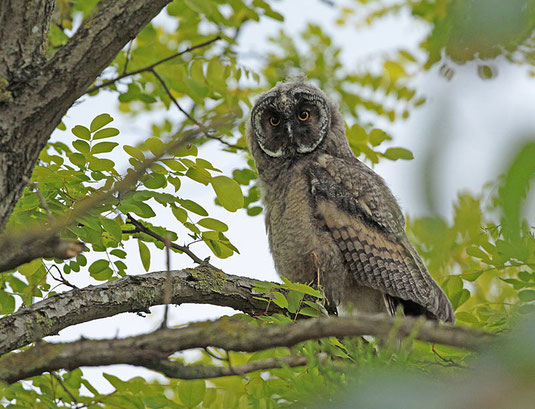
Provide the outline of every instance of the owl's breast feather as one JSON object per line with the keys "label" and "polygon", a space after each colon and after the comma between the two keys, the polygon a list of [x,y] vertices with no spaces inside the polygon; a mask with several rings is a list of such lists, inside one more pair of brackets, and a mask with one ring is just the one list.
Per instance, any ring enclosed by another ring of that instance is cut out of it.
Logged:
{"label": "owl's breast feather", "polygon": [[[323,230],[314,216],[314,201],[311,195],[311,187],[303,166],[297,167],[278,181],[279,189],[274,189],[266,195],[264,199],[266,207],[266,225],[268,232],[270,248],[278,274],[286,277],[294,282],[313,283],[317,282],[319,270],[323,274],[336,270],[341,273],[341,261],[338,249],[327,231]],[[327,283],[322,281],[322,285]]]}

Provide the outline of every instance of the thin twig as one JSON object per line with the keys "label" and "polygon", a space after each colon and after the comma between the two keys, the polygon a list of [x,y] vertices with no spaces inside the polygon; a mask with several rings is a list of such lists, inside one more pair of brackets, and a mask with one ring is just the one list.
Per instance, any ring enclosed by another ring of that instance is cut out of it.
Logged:
{"label": "thin twig", "polygon": [[127,71],[128,64],[130,59],[130,55],[131,49],[133,42],[133,38],[129,43],[126,56],[125,65],[124,65],[122,74],[124,75]]}
{"label": "thin twig", "polygon": [[210,134],[208,129],[185,110],[181,106],[176,99],[172,94],[164,79],[160,76],[154,68],[151,68],[149,71],[153,74],[160,83],[164,89],[166,93],[173,103],[178,109],[181,112],[192,122],[200,128],[202,132],[207,138],[219,141],[221,143],[231,148],[242,150],[245,150],[245,148],[237,145],[232,144],[226,141],[221,138],[214,136]]}
{"label": "thin twig", "polygon": [[164,301],[165,305],[163,323],[162,321],[161,328],[168,328],[168,316],[169,304],[172,298],[172,291],[173,285],[172,281],[170,260],[171,256],[170,253],[171,243],[170,239],[169,234],[165,237],[164,243],[166,251],[166,267],[167,271],[164,297]]}
{"label": "thin twig", "polygon": [[325,4],[326,5],[330,7],[332,7],[336,6],[336,5],[335,1],[331,0],[319,0],[320,2]]}
{"label": "thin twig", "polygon": [[230,353],[230,351],[226,350],[226,360],[228,367],[229,370],[231,374],[245,376],[243,372],[241,373],[236,372],[231,362]]}
{"label": "thin twig", "polygon": [[180,56],[184,54],[200,48],[205,47],[221,39],[218,35],[217,37],[202,43],[189,47],[186,49],[156,62],[148,66],[130,72],[126,72],[110,80],[108,80],[99,85],[90,88],[86,90],[86,94],[94,92],[104,87],[111,85],[124,78],[152,70],[153,68],[157,66]]}
{"label": "thin twig", "polygon": [[468,369],[468,367],[464,365],[458,363],[453,360],[454,359],[444,357],[436,350],[435,345],[436,344],[432,344],[431,348],[433,353],[441,362],[436,362],[436,363],[444,366],[461,368],[462,369]]}
{"label": "thin twig", "polygon": [[153,67],[149,71],[153,74],[163,87],[165,91],[171,100],[178,109],[191,121],[195,124],[206,134],[206,127],[194,118],[187,112],[181,107],[176,99],[172,94],[165,81],[157,72]]}
{"label": "thin twig", "polygon": [[291,355],[278,358],[271,358],[261,361],[252,362],[231,368],[226,367],[195,365],[187,366],[180,363],[167,360],[156,362],[148,362],[146,366],[151,369],[161,372],[170,378],[185,379],[200,379],[215,378],[227,376],[244,376],[249,372],[263,371],[285,367],[285,366],[292,367],[304,366],[308,364],[308,358],[301,356],[293,356]]}
{"label": "thin twig", "polygon": [[203,348],[204,352],[211,357],[215,359],[220,361],[227,362],[227,358],[224,358],[216,355],[207,348]]}
{"label": "thin twig", "polygon": [[74,396],[68,389],[61,379],[55,372],[51,371],[50,374],[52,377],[56,379],[62,388],[70,397],[75,404],[78,404],[78,401]]}
{"label": "thin twig", "polygon": [[[48,267],[43,263],[44,266],[47,271],[54,280],[69,287],[73,289],[78,289],[78,287],[72,284],[67,280],[66,280],[58,266],[54,264],[49,267]],[[59,279],[54,276],[51,271],[52,268],[56,268],[57,271],[60,276],[60,278]]]}
{"label": "thin twig", "polygon": [[[150,236],[163,243],[167,240],[164,237],[153,231],[137,220],[133,218],[131,214],[127,213],[127,223],[132,224],[138,231],[146,234]],[[179,245],[175,243],[170,243],[170,247],[183,253],[189,256],[195,263],[204,265],[208,265],[213,268],[217,268],[203,260],[191,251],[188,247]]]}
{"label": "thin twig", "polygon": [[34,191],[37,195],[40,201],[41,206],[42,208],[45,212],[49,220],[52,220],[52,216],[49,208],[47,203],[38,186],[36,182],[31,182],[29,178],[25,177],[25,181],[28,185],[30,190]]}

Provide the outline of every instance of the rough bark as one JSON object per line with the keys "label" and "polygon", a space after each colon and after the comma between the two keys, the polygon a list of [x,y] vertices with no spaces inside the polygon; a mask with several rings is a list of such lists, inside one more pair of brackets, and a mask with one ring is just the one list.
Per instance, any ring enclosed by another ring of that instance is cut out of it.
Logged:
{"label": "rough bark", "polygon": [[[126,312],[148,312],[150,307],[164,304],[164,297],[166,282],[166,272],[155,272],[142,275],[130,276],[103,284],[65,292],[23,308],[12,314],[0,319],[0,355],[29,344],[49,335],[54,335],[63,329],[73,325]],[[190,269],[172,271],[172,304],[199,303],[230,307],[252,315],[270,312],[283,312],[273,303],[268,304],[254,298],[257,294],[253,291],[255,281],[249,278],[225,274],[207,267],[198,267]]]}
{"label": "rough bark", "polygon": [[4,0],[0,4],[0,230],[3,229],[31,174],[40,152],[46,144],[52,132],[68,109],[86,90],[129,40],[135,37],[139,32],[171,0],[102,0],[93,14],[82,25],[64,47],[47,60],[45,47],[50,19],[54,6],[55,0],[32,1]]}
{"label": "rough bark", "polygon": [[77,241],[63,240],[56,236],[38,237],[35,240],[31,238],[23,242],[4,240],[0,237],[0,245],[2,249],[0,252],[0,272],[8,271],[37,258],[47,258],[68,259],[76,256],[83,251],[84,247],[83,243]]}
{"label": "rough bark", "polygon": [[401,321],[384,315],[368,315],[362,314],[355,318],[318,318],[303,320],[287,325],[277,325],[259,326],[240,319],[226,317],[213,321],[194,323],[184,328],[172,329],[163,329],[152,333],[121,339],[93,340],[82,339],[71,343],[39,343],[35,346],[18,354],[10,354],[0,359],[0,381],[12,383],[25,378],[60,369],[72,370],[82,366],[97,366],[117,364],[126,364],[156,368],[155,361],[165,361],[168,356],[176,352],[194,348],[218,347],[230,351],[254,352],[276,347],[290,347],[304,341],[334,336],[339,337],[368,335],[382,337],[392,336],[392,331],[400,338],[411,336],[423,341],[464,348],[474,350],[488,344],[493,338],[485,332],[443,325],[430,321],[423,322],[413,318],[406,318]]}

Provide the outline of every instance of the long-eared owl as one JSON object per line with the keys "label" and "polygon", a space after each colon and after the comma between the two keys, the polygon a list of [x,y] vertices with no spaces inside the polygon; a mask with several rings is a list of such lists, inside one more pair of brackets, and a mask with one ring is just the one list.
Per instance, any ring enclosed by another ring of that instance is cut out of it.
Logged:
{"label": "long-eared owl", "polygon": [[428,272],[422,260],[406,236],[404,218],[396,200],[382,178],[355,157],[347,141],[343,119],[335,104],[320,90],[302,79],[279,84],[259,97],[252,110],[247,139],[259,173],[259,184],[262,191],[269,242],[277,272],[293,281],[321,284],[329,301],[335,305],[352,305],[357,311],[394,313],[400,306],[406,315],[424,315],[429,318],[454,323],[454,314],[451,304],[444,293]]}

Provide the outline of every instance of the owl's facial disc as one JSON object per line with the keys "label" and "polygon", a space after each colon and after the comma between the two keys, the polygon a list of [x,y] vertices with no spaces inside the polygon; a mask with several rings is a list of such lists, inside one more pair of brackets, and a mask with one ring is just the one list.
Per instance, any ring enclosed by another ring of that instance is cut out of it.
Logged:
{"label": "owl's facial disc", "polygon": [[269,157],[280,157],[284,155],[283,145],[279,139],[281,132],[280,130],[283,126],[283,118],[273,105],[274,96],[270,96],[265,94],[264,98],[258,101],[253,109],[251,117],[252,128],[259,146]]}
{"label": "owl's facial disc", "polygon": [[279,90],[275,89],[262,95],[253,108],[251,119],[252,128],[257,142],[262,151],[270,157],[284,157],[313,152],[320,144],[327,134],[330,124],[330,110],[328,104],[321,94],[313,88],[306,86],[285,90]]}
{"label": "owl's facial disc", "polygon": [[294,93],[295,100],[300,102],[297,107],[297,118],[302,126],[296,127],[295,140],[297,152],[302,154],[309,153],[315,150],[327,135],[330,124],[330,110],[328,105],[324,98],[317,94],[306,89],[298,90]]}

